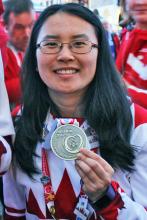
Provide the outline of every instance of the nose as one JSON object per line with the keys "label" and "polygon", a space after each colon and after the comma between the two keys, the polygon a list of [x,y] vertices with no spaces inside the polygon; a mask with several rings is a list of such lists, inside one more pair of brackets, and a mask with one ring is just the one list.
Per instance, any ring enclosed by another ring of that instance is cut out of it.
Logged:
{"label": "nose", "polygon": [[60,61],[65,62],[74,60],[75,58],[73,53],[69,47],[69,45],[67,44],[63,44],[61,49],[59,53],[57,55],[57,60]]}
{"label": "nose", "polygon": [[25,36],[30,37],[31,32],[31,28],[29,27],[25,27],[24,33],[25,31]]}

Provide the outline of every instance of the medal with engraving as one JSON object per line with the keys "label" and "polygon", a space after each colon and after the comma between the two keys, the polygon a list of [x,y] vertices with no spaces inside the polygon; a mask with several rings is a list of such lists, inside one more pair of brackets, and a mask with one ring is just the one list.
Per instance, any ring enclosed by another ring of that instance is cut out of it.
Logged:
{"label": "medal with engraving", "polygon": [[52,135],[51,140],[51,147],[53,151],[56,155],[62,159],[67,160],[72,160],[76,159],[77,155],[78,151],[79,153],[80,148],[88,148],[88,142],[87,137],[83,130],[79,127],[72,124],[64,124],[66,125],[62,125],[57,128]]}

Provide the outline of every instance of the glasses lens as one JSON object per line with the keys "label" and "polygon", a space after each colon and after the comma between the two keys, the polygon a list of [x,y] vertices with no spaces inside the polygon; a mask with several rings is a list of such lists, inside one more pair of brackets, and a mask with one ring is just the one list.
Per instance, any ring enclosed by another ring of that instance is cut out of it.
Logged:
{"label": "glasses lens", "polygon": [[82,40],[78,40],[71,42],[70,46],[71,44],[71,50],[76,53],[83,54],[81,53],[85,54],[83,53],[88,53],[91,49],[91,42]]}
{"label": "glasses lens", "polygon": [[58,53],[60,51],[61,43],[57,41],[49,40],[45,40],[47,41],[42,41],[40,47],[41,45],[41,49],[43,53],[51,54]]}

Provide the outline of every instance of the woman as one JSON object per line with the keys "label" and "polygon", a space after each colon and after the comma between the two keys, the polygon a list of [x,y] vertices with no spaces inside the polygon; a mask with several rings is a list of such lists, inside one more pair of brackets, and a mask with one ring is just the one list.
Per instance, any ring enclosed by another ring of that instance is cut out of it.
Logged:
{"label": "woman", "polygon": [[124,36],[117,56],[116,63],[118,69],[121,73],[128,87],[128,91],[134,102],[146,108],[147,108],[147,0],[141,0],[143,1],[135,0],[123,0],[121,5],[125,8],[124,9],[135,22],[135,25],[133,30],[129,31],[126,32]]}
{"label": "woman", "polygon": [[147,207],[146,197],[145,195],[147,179],[144,174],[146,169],[145,157],[147,150],[145,126],[147,128],[147,113],[137,106],[132,105],[127,97],[112,60],[104,30],[99,20],[89,9],[77,4],[71,3],[60,5],[54,5],[46,8],[37,21],[33,29],[23,66],[23,87],[24,91],[22,112],[16,127],[16,137],[14,145],[14,162],[10,170],[4,177],[4,192],[6,211],[6,219],[81,219],[129,219],[145,219],[147,214],[143,206]]}

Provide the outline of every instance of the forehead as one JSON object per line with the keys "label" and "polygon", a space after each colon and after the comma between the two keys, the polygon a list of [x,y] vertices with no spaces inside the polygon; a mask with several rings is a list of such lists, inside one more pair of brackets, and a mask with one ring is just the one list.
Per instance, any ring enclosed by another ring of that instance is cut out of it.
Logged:
{"label": "forehead", "polygon": [[9,20],[9,24],[16,23],[18,23],[24,25],[29,24],[35,20],[35,15],[34,11],[29,11],[31,12],[23,12],[19,14],[17,14],[17,15],[12,12],[10,13]]}
{"label": "forehead", "polygon": [[87,35],[87,36],[89,39],[97,41],[97,37],[96,36],[94,27],[89,23],[83,19],[77,16],[61,12],[58,13],[49,17],[48,18],[42,26],[39,33],[38,37],[38,41],[41,41],[45,36],[49,35],[53,35],[57,37],[65,40],[71,38],[72,38],[77,35]]}

